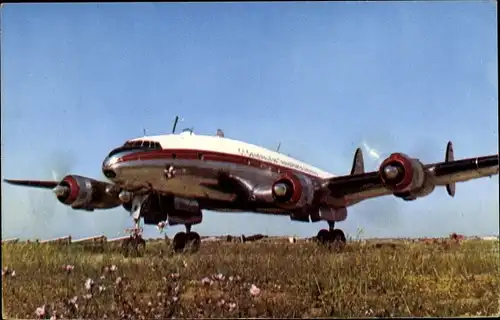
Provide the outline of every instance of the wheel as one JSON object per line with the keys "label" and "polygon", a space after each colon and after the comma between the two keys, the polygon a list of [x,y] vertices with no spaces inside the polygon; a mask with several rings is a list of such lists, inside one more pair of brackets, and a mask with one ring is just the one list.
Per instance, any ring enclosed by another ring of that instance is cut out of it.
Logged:
{"label": "wheel", "polygon": [[195,232],[188,232],[186,236],[186,244],[190,247],[191,251],[191,252],[195,252],[199,250],[201,243],[201,238],[199,234]]}
{"label": "wheel", "polygon": [[174,237],[172,241],[173,248],[174,252],[178,253],[183,251],[186,245],[187,236],[186,233],[182,232],[178,232]]}
{"label": "wheel", "polygon": [[139,238],[134,239],[133,247],[136,254],[136,256],[141,257],[144,253],[145,251],[146,241],[141,237]]}
{"label": "wheel", "polygon": [[346,238],[344,232],[340,229],[335,229],[331,231],[332,235],[332,239],[335,243],[337,241],[345,244],[346,242]]}
{"label": "wheel", "polygon": [[124,239],[121,246],[124,257],[127,258],[129,256],[130,242],[131,239]]}
{"label": "wheel", "polygon": [[344,247],[346,243],[346,239],[345,235],[343,231],[339,229],[335,229],[330,232],[331,234],[331,240],[334,248],[339,250],[343,248]]}
{"label": "wheel", "polygon": [[331,242],[331,235],[329,231],[330,230],[322,229],[317,233],[316,240],[321,244],[326,244]]}

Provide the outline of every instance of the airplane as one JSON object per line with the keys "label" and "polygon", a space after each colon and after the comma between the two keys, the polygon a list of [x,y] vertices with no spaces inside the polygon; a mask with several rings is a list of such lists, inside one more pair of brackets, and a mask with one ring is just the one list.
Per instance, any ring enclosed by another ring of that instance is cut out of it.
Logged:
{"label": "airplane", "polygon": [[[375,171],[365,172],[362,149],[356,148],[350,175],[337,176],[275,151],[226,137],[220,129],[216,135],[199,135],[188,129],[178,134],[174,133],[177,117],[171,134],[141,137],[129,140],[111,151],[102,162],[102,171],[109,183],[74,174],[67,175],[60,181],[15,180],[5,179],[10,184],[23,186],[53,189],[58,201],[77,210],[111,209],[122,205],[130,214],[135,224],[134,230],[138,230],[141,217],[146,225],[184,225],[186,231],[177,233],[172,240],[174,252],[181,252],[188,244],[198,248],[201,242],[200,234],[191,231],[191,227],[202,222],[204,210],[223,212],[250,212],[264,214],[289,216],[291,220],[303,222],[327,221],[329,229],[321,229],[314,238],[323,244],[346,244],[346,237],[343,231],[335,228],[335,224],[347,219],[347,208],[367,199],[388,195],[393,195],[406,201],[412,201],[426,196],[433,192],[436,186],[444,186],[451,197],[455,196],[455,183],[499,174],[499,154],[455,160],[452,142],[447,143],[444,162],[425,164],[418,159],[399,152],[393,153],[385,159]],[[134,236],[144,245],[140,232],[135,232]]]}

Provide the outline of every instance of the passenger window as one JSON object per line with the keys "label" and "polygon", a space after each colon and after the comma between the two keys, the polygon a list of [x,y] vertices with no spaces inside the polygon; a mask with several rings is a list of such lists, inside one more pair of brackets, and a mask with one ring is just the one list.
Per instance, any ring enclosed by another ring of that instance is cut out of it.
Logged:
{"label": "passenger window", "polygon": [[202,153],[198,153],[198,158],[199,160],[203,160],[204,158],[203,154]]}

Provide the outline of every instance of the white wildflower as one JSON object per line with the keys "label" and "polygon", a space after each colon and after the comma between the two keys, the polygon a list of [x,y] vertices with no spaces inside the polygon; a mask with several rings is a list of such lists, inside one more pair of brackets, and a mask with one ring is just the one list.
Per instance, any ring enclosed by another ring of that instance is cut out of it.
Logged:
{"label": "white wildflower", "polygon": [[118,267],[115,265],[110,265],[112,266],[108,269],[112,272],[114,272],[118,270]]}
{"label": "white wildflower", "polygon": [[75,309],[78,309],[78,304],[76,303],[78,299],[78,296],[75,296],[69,300],[69,303],[75,307]]}
{"label": "white wildflower", "polygon": [[180,276],[180,274],[178,273],[172,273],[171,275],[170,273],[170,278],[174,279],[178,279]]}
{"label": "white wildflower", "polygon": [[212,285],[213,282],[210,278],[206,277],[202,279],[201,282],[206,285]]}
{"label": "white wildflower", "polygon": [[258,287],[253,284],[252,283],[250,290],[250,294],[255,297],[259,295],[261,291]]}
{"label": "white wildflower", "polygon": [[225,304],[225,300],[224,299],[220,300],[217,304],[217,306],[221,307]]}
{"label": "white wildflower", "polygon": [[83,295],[83,298],[86,300],[88,300],[92,298],[92,294],[88,293],[90,294],[87,294]]}
{"label": "white wildflower", "polygon": [[121,277],[117,277],[119,278],[116,278],[115,283],[117,285],[121,283],[122,282],[122,278]]}
{"label": "white wildflower", "polygon": [[41,306],[43,307],[38,307],[35,312],[35,313],[37,316],[38,317],[43,317],[45,314],[45,305]]}
{"label": "white wildflower", "polygon": [[217,280],[222,281],[225,279],[225,276],[221,273],[217,274],[213,277]]}
{"label": "white wildflower", "polygon": [[72,271],[73,271],[74,267],[74,265],[71,265],[67,264],[69,265],[65,265],[63,266],[63,270],[64,270],[69,273]]}
{"label": "white wildflower", "polygon": [[88,278],[85,283],[85,287],[87,290],[91,290],[92,286],[93,288],[94,282],[91,278]]}
{"label": "white wildflower", "polygon": [[103,285],[101,285],[97,288],[99,288],[99,292],[102,292],[106,290],[106,287]]}

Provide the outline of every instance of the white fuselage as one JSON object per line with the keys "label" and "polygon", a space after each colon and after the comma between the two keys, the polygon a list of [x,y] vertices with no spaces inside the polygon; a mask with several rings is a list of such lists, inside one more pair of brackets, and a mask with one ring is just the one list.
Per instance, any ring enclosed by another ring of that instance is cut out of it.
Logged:
{"label": "white fuselage", "polygon": [[151,136],[146,136],[130,140],[130,141],[139,140],[149,140],[159,142],[165,150],[172,149],[203,150],[247,157],[262,161],[276,164],[290,169],[296,171],[322,179],[327,179],[335,176],[334,175],[288,156],[268,149],[244,142],[223,137],[216,136],[198,135],[188,131],[178,134],[174,134]]}
{"label": "white fuselage", "polygon": [[[225,210],[229,205],[236,206],[238,195],[237,187],[226,184],[221,181],[221,174],[229,176],[243,184],[246,191],[251,192],[256,188],[269,187],[278,179],[289,172],[309,180],[316,186],[326,179],[333,177],[334,175],[282,154],[251,144],[218,136],[195,135],[191,131],[178,134],[147,136],[130,140],[125,144],[133,147],[130,149],[117,148],[103,161],[103,168],[115,172],[109,178],[124,189],[130,191],[145,190],[155,191],[180,197],[209,201],[207,205]],[[251,210],[258,212],[273,210],[272,208],[257,207]],[[266,206],[273,206],[272,200]],[[144,145],[147,149],[141,149]]]}

